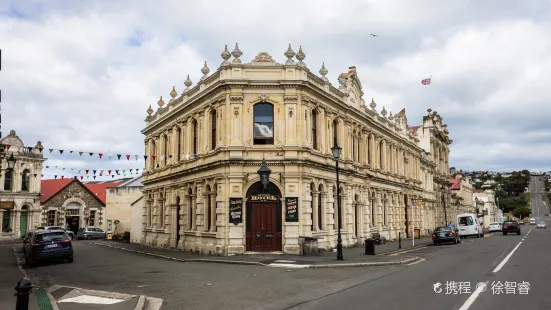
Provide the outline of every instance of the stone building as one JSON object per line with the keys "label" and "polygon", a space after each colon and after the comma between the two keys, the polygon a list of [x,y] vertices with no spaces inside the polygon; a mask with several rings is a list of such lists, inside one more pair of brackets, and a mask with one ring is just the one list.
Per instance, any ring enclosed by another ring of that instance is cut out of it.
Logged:
{"label": "stone building", "polygon": [[470,181],[470,177],[462,173],[456,173],[454,177],[449,180],[453,184],[450,186],[451,194],[451,203],[453,216],[451,221],[456,221],[457,214],[466,213],[475,213],[475,209],[473,201],[473,187]]}
{"label": "stone building", "polygon": [[43,162],[47,160],[42,155],[42,146],[40,141],[33,147],[25,146],[22,140],[17,136],[15,131],[11,130],[9,135],[0,139],[0,151],[3,158],[0,164],[1,175],[0,176],[0,239],[13,239],[22,237],[29,230],[36,226],[40,223],[40,202],[41,178]]}
{"label": "stone building", "polygon": [[[186,87],[180,96],[173,87],[167,105],[161,97],[156,111],[149,107],[144,131],[147,158],[144,180],[143,242],[152,245],[177,247],[196,252],[229,255],[240,253],[274,251],[295,254],[300,252],[300,238],[318,236],[320,248],[330,249],[336,246],[338,205],[335,161],[330,148],[336,143],[343,149],[339,163],[342,236],[344,247],[360,244],[375,232],[394,240],[400,231],[411,237],[413,223],[422,235],[444,221],[438,186],[447,185],[448,175],[448,145],[450,141],[438,115],[429,112],[422,127],[430,144],[425,147],[432,156],[424,156],[418,133],[408,125],[405,109],[394,116],[383,107],[378,111],[374,99],[367,106],[355,66],[339,75],[337,88],[326,77],[328,70],[323,64],[317,77],[304,63],[305,55],[301,47],[296,54],[290,46],[284,54],[288,59],[283,64],[278,63],[267,53],[261,52],[248,64],[239,59],[242,54],[237,45],[231,53],[226,49],[222,53],[223,62],[212,75],[206,63],[202,69],[203,76],[193,88],[189,75],[184,83]],[[271,171],[267,188],[261,186],[258,170],[264,160]]]}
{"label": "stone building", "polygon": [[123,233],[126,231],[131,231],[132,221],[132,205],[143,197],[142,191],[143,187],[143,176],[139,176],[121,184],[116,187],[108,188],[106,194],[106,209],[105,218],[106,220],[102,228],[108,231],[112,231],[116,234]]}
{"label": "stone building", "polygon": [[40,202],[42,209],[42,226],[59,226],[66,227],[76,234],[79,228],[84,227],[102,227],[104,222],[106,198],[106,188],[115,187],[123,183],[121,182],[112,182],[85,184],[75,178],[73,179],[58,179],[42,180],[42,194]]}
{"label": "stone building", "polygon": [[[475,208],[475,211],[478,215],[480,220],[483,224],[483,228],[488,228],[491,222],[498,222],[500,216],[499,210],[496,203],[495,194],[494,190],[490,189],[481,190],[477,189],[473,189],[473,204]],[[528,214],[524,216],[529,216]]]}

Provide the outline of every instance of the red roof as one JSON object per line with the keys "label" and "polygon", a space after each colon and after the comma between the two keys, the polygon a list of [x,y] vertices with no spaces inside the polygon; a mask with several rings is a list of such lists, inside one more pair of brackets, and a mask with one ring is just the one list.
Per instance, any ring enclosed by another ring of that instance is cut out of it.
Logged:
{"label": "red roof", "polygon": [[451,190],[460,190],[461,188],[461,179],[451,178],[450,181],[453,184],[450,187]]}
{"label": "red roof", "polygon": [[45,202],[51,198],[60,191],[71,183],[74,182],[78,182],[85,186],[93,195],[105,204],[106,202],[106,189],[109,188],[116,187],[122,184],[124,182],[114,182],[99,184],[85,184],[75,179],[67,178],[65,179],[50,179],[41,181],[41,203]]}
{"label": "red roof", "polygon": [[410,129],[412,134],[415,134],[417,130],[418,128],[419,130],[420,126],[411,126]]}

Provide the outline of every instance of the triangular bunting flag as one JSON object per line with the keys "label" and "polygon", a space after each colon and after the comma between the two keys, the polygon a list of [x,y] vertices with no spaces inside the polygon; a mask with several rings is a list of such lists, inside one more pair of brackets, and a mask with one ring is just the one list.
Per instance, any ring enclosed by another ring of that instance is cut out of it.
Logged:
{"label": "triangular bunting flag", "polygon": [[65,150],[59,150],[60,154],[63,154],[63,151]]}
{"label": "triangular bunting flag", "polygon": [[114,175],[110,175],[112,176],[113,179],[114,177]]}
{"label": "triangular bunting flag", "polygon": [[70,151],[71,155],[73,152],[74,151]]}
{"label": "triangular bunting flag", "polygon": [[26,163],[21,163],[21,167],[24,167],[22,166]]}
{"label": "triangular bunting flag", "polygon": [[95,175],[96,174],[96,170],[93,170],[93,174]]}
{"label": "triangular bunting flag", "polygon": [[110,175],[111,174],[111,170],[108,170],[108,174]]}
{"label": "triangular bunting flag", "polygon": [[49,152],[52,153],[53,151],[53,149],[49,149]]}
{"label": "triangular bunting flag", "polygon": [[79,152],[79,156],[82,156],[83,152]]}
{"label": "triangular bunting flag", "polygon": [[11,146],[12,145],[7,144],[6,147],[6,151],[8,151]]}
{"label": "triangular bunting flag", "polygon": [[44,174],[41,174],[41,177],[44,177]]}
{"label": "triangular bunting flag", "polygon": [[[139,156],[140,155],[135,155],[135,160],[138,160]],[[146,155],[145,157],[147,157]]]}
{"label": "triangular bunting flag", "polygon": [[132,172],[133,169],[128,170],[131,172]]}
{"label": "triangular bunting flag", "polygon": [[144,160],[147,160],[147,157],[149,156],[145,155],[144,156]]}
{"label": "triangular bunting flag", "polygon": [[83,180],[83,176],[80,176],[80,179]]}
{"label": "triangular bunting flag", "polygon": [[125,170],[123,169],[122,171],[124,175],[125,171]]}
{"label": "triangular bunting flag", "polygon": [[99,176],[102,176],[103,175],[103,171],[102,173],[101,171]]}
{"label": "triangular bunting flag", "polygon": [[54,175],[54,178],[57,179],[57,175]]}
{"label": "triangular bunting flag", "polygon": [[100,159],[101,159],[103,155],[104,154],[100,153],[98,154]]}
{"label": "triangular bunting flag", "polygon": [[153,161],[155,161],[156,157],[154,154],[152,157]]}
{"label": "triangular bunting flag", "polygon": [[64,178],[63,174],[61,177],[62,181]]}
{"label": "triangular bunting flag", "polygon": [[35,172],[34,177],[37,177],[37,174]]}
{"label": "triangular bunting flag", "polygon": [[81,172],[81,170],[78,170],[78,174],[82,173]]}
{"label": "triangular bunting flag", "polygon": [[93,176],[94,180],[96,179],[96,176]]}
{"label": "triangular bunting flag", "polygon": [[87,175],[89,172],[89,170],[85,170],[86,172]]}
{"label": "triangular bunting flag", "polygon": [[130,159],[130,155],[126,155],[127,160],[129,160]]}
{"label": "triangular bunting flag", "polygon": [[119,170],[115,170],[116,174],[119,175]]}
{"label": "triangular bunting flag", "polygon": [[20,175],[23,175],[22,171],[21,173],[20,171]]}
{"label": "triangular bunting flag", "polygon": [[93,156],[94,153],[90,152],[89,155],[92,156]]}
{"label": "triangular bunting flag", "polygon": [[43,151],[43,147],[40,147],[38,148],[41,153]]}
{"label": "triangular bunting flag", "polygon": [[118,160],[120,160],[121,156],[120,154],[117,154]]}
{"label": "triangular bunting flag", "polygon": [[74,179],[78,180],[77,176],[74,176]]}
{"label": "triangular bunting flag", "polygon": [[111,159],[112,155],[110,153],[108,156],[108,159]]}

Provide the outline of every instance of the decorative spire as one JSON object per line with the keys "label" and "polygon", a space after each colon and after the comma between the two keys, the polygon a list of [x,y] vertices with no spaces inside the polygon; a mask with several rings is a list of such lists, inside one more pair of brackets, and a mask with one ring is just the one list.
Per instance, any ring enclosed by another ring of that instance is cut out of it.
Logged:
{"label": "decorative spire", "polygon": [[203,80],[208,77],[208,72],[209,74],[210,70],[207,65],[207,63],[205,60],[204,65],[201,70],[202,74],[203,72],[203,77],[202,75],[201,80]]}
{"label": "decorative spire", "polygon": [[284,54],[288,59],[287,60],[285,64],[286,65],[294,65],[295,63],[292,58],[295,56],[295,52],[292,50],[291,45],[290,43],[287,50]]}
{"label": "decorative spire", "polygon": [[157,103],[159,106],[159,108],[163,107],[163,106],[165,103],[163,99],[162,100],[162,96],[160,96],[160,98]]}
{"label": "decorative spire", "polygon": [[192,82],[190,79],[189,75],[188,73],[187,78],[184,83],[184,85],[187,87],[184,89],[184,93],[186,93],[190,88],[193,83]]}
{"label": "decorative spire", "polygon": [[220,66],[226,66],[230,64],[228,61],[228,60],[231,56],[230,52],[228,50],[227,45],[225,45],[225,49],[221,54],[221,58],[222,56],[223,61]]}
{"label": "decorative spire", "polygon": [[298,53],[296,55],[297,60],[299,60],[298,63],[299,67],[300,66],[306,67],[306,64],[302,61],[304,60],[306,56],[302,50],[302,48],[300,45]]}
{"label": "decorative spire", "polygon": [[372,100],[370,104],[371,109],[374,110],[375,110],[375,109],[377,105],[374,101],[374,98],[372,98]]}
{"label": "decorative spire", "polygon": [[326,82],[328,82],[328,78],[326,76],[328,72],[328,71],[325,67],[324,63],[322,63],[322,67],[319,71],[319,72],[322,76],[322,79]]}
{"label": "decorative spire", "polygon": [[171,103],[176,98],[178,94],[175,89],[175,86],[173,86],[172,91],[170,93],[171,98],[170,101]]}
{"label": "decorative spire", "polygon": [[384,106],[383,105],[383,109],[381,110],[381,114],[384,118],[385,116],[386,118],[387,112]]}
{"label": "decorative spire", "polygon": [[236,64],[240,64],[242,63],[240,59],[239,58],[243,53],[241,51],[238,46],[238,43],[236,43],[234,50],[233,49],[232,54],[234,58],[232,62],[232,63]]}
{"label": "decorative spire", "polygon": [[391,122],[394,118],[393,114],[392,113],[391,111],[390,114],[388,118]]}
{"label": "decorative spire", "polygon": [[151,106],[152,105],[150,105],[146,112],[147,112],[147,113],[150,117],[153,113],[154,112]]}

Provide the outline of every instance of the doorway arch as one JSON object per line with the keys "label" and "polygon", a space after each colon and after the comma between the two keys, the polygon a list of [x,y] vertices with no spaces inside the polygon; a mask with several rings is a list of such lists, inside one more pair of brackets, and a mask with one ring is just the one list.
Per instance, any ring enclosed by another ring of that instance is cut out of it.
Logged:
{"label": "doorway arch", "polygon": [[247,202],[246,207],[246,251],[265,252],[278,251],[282,251],[282,212],[281,191],[274,183],[270,182],[267,187],[267,193],[263,195],[263,187],[259,180],[250,186],[246,193]]}

